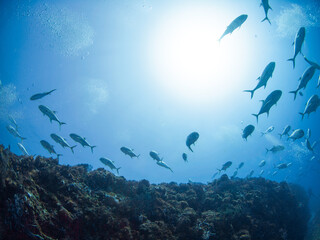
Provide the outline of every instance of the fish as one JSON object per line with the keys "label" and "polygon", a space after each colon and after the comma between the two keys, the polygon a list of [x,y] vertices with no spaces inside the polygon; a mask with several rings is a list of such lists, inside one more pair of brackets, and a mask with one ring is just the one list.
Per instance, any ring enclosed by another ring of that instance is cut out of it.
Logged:
{"label": "fish", "polygon": [[249,124],[250,125],[247,125],[244,129],[242,134],[242,138],[246,140],[247,142],[247,137],[251,135],[255,129],[255,128],[254,126]]}
{"label": "fish", "polygon": [[317,158],[314,156],[312,156],[309,161],[311,162],[315,160]]}
{"label": "fish", "polygon": [[87,142],[86,138],[84,138],[74,133],[69,134],[69,136],[76,142],[80,143],[83,147],[87,146],[91,148],[91,152],[93,153],[93,148],[97,147],[96,146],[92,146]]}
{"label": "fish", "polygon": [[292,126],[289,125],[285,126],[285,127],[282,132],[280,135],[279,133],[280,137],[281,139],[283,135],[288,135],[286,136],[290,135],[288,134],[291,129],[291,127]]}
{"label": "fish", "polygon": [[56,155],[59,160],[59,156],[62,156],[62,154],[57,154],[55,150],[54,151],[54,146],[50,144],[46,141],[45,140],[41,140],[40,142],[44,149],[45,149],[51,154],[56,154]]}
{"label": "fish", "polygon": [[267,154],[270,150],[272,153],[280,152],[278,151],[282,151],[286,148],[282,145],[277,145],[273,146],[271,149],[267,149],[266,147],[266,152]]}
{"label": "fish", "polygon": [[237,170],[236,170],[231,177],[231,178],[235,178],[237,176],[238,172]]}
{"label": "fish", "polygon": [[307,62],[312,66],[313,66],[319,70],[320,70],[320,65],[315,62],[313,62],[307,59],[305,55],[304,57],[305,61]]}
{"label": "fish", "polygon": [[121,167],[117,168],[115,166],[113,161],[108,159],[108,158],[101,157],[99,160],[104,164],[110,168],[111,170],[116,169],[118,176],[119,174],[119,169],[121,169]]}
{"label": "fish", "polygon": [[56,90],[57,89],[54,89],[48,92],[41,93],[35,94],[30,97],[30,100],[37,100],[42,98],[50,94]]}
{"label": "fish", "polygon": [[124,146],[119,149],[126,155],[128,155],[132,158],[134,157],[139,158],[140,154],[136,155],[134,152],[134,149],[131,149],[127,147]]}
{"label": "fish", "polygon": [[186,162],[188,162],[187,155],[188,154],[184,153],[182,155],[183,160]]}
{"label": "fish", "polygon": [[163,159],[162,157],[160,160],[159,154],[155,151],[150,151],[149,155],[150,155],[152,159],[157,161],[158,162],[162,161]]}
{"label": "fish", "polygon": [[247,178],[251,178],[253,176],[254,172],[254,170],[250,170],[252,171],[245,177]]}
{"label": "fish", "polygon": [[259,163],[259,167],[261,167],[265,166],[266,162],[267,161],[263,160]]}
{"label": "fish", "polygon": [[163,161],[157,161],[156,163],[160,166],[170,170],[172,172],[174,171]]}
{"label": "fish", "polygon": [[49,117],[51,124],[53,120],[54,121],[56,121],[60,124],[59,125],[61,129],[61,125],[67,124],[64,122],[62,122],[57,118],[56,113],[55,111],[52,111],[47,107],[43,105],[39,105],[38,107],[41,112],[42,112],[44,116],[45,115]]}
{"label": "fish", "polygon": [[16,121],[10,114],[8,117],[9,121],[13,124],[16,130],[18,130],[18,126]]}
{"label": "fish", "polygon": [[251,114],[256,117],[258,123],[258,119],[259,115],[264,114],[262,113],[267,113],[267,116],[269,116],[269,112],[272,106],[277,104],[282,95],[282,91],[280,90],[275,90],[269,94],[265,100],[261,100],[262,104],[261,109],[260,107],[259,113],[255,114]]}
{"label": "fish", "polygon": [[318,78],[317,88],[319,88],[320,86],[320,74]]}
{"label": "fish", "polygon": [[299,84],[296,90],[291,91],[288,93],[293,93],[294,95],[294,101],[296,98],[297,92],[301,89],[305,89],[308,83],[312,78],[314,75],[316,68],[312,66],[311,66],[305,70],[303,74],[299,79]]}
{"label": "fish", "polygon": [[275,62],[270,62],[265,68],[263,72],[260,77],[258,77],[259,82],[258,83],[256,87],[252,90],[244,90],[244,92],[250,92],[251,94],[251,98],[252,100],[255,91],[263,86],[266,88],[267,83],[269,79],[270,78],[272,77],[275,67]]}
{"label": "fish", "polygon": [[241,169],[244,165],[244,162],[241,162],[237,168],[237,170]]}
{"label": "fish", "polygon": [[306,139],[309,139],[311,136],[311,129],[309,127],[307,130]]}
{"label": "fish", "polygon": [[275,176],[278,172],[279,171],[274,171],[272,174],[272,176]]}
{"label": "fish", "polygon": [[267,134],[272,132],[274,130],[274,126],[270,126],[265,132],[261,132],[261,136],[263,136]]}
{"label": "fish", "polygon": [[281,163],[277,165],[276,164],[275,168],[282,169],[288,168],[291,164],[289,166],[289,162],[288,164],[286,163]]}
{"label": "fish", "polygon": [[295,37],[295,39],[293,43],[294,47],[294,54],[293,58],[288,59],[287,61],[292,61],[293,63],[293,68],[295,68],[295,59],[299,52],[300,54],[301,52],[302,47],[305,37],[305,27],[301,27],[297,33]]}
{"label": "fish", "polygon": [[233,162],[229,161],[225,163],[224,163],[221,169],[216,169],[220,172],[219,173],[222,171],[226,171],[232,164],[232,163]]}
{"label": "fish", "polygon": [[263,6],[265,14],[265,18],[260,22],[262,22],[266,20],[268,21],[271,26],[271,23],[267,15],[268,15],[268,11],[269,9],[272,10],[272,9],[269,4],[268,0],[262,0],[261,4],[259,5],[262,6]]}
{"label": "fish", "polygon": [[291,139],[295,140],[294,141],[303,137],[304,135],[304,131],[301,129],[298,129],[294,130],[292,134],[288,137],[288,140]]}
{"label": "fish", "polygon": [[64,138],[56,134],[53,133],[50,135],[53,140],[57,143],[61,145],[63,148],[67,147],[71,149],[72,153],[74,153],[73,147],[74,148],[78,145],[75,145],[71,147]]}
{"label": "fish", "polygon": [[309,139],[306,139],[306,145],[308,150],[312,152],[314,151],[314,147],[316,146],[317,142],[316,140],[311,146],[310,140],[309,142]]}
{"label": "fish", "polygon": [[186,145],[190,150],[192,152],[194,151],[191,149],[191,145],[194,144],[195,146],[195,143],[198,139],[199,137],[199,133],[197,132],[192,132],[192,133],[188,135],[186,141]]}
{"label": "fish", "polygon": [[17,130],[12,126],[11,125],[7,125],[6,127],[9,133],[13,135],[15,137],[17,137],[21,139],[21,142],[24,142],[22,141],[26,139],[26,138],[21,136]]}
{"label": "fish", "polygon": [[227,27],[227,28],[220,38],[219,41],[220,42],[222,38],[228,34],[230,34],[236,29],[239,27],[240,28],[241,26],[246,20],[248,16],[249,15],[243,14],[239,16],[230,23]]}
{"label": "fish", "polygon": [[314,94],[316,95],[312,95],[309,99],[305,107],[305,109],[303,113],[301,112],[298,113],[302,116],[302,121],[303,119],[305,114],[307,114],[309,118],[310,113],[315,112],[320,105],[320,100],[318,96],[318,95]]}
{"label": "fish", "polygon": [[25,148],[21,143],[17,143],[18,146],[20,150],[23,154],[24,155],[29,156],[29,154]]}
{"label": "fish", "polygon": [[260,175],[261,177],[264,172],[263,168],[260,172],[259,177]]}

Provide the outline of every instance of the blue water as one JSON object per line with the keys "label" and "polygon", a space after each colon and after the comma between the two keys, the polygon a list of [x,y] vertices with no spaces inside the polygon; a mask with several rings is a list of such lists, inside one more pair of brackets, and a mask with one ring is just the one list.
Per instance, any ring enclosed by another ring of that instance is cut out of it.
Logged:
{"label": "blue water", "polygon": [[[13,116],[18,124],[20,134],[28,139],[22,142],[29,153],[48,157],[52,156],[40,145],[40,140],[45,140],[53,144],[57,152],[63,154],[59,163],[73,165],[86,162],[95,168],[106,167],[99,160],[100,156],[112,159],[120,170],[120,175],[133,180],[147,179],[154,183],[175,181],[186,182],[190,179],[196,182],[208,182],[216,171],[227,161],[234,162],[226,172],[230,177],[241,161],[245,166],[239,170],[238,177],[245,177],[254,169],[253,177],[258,177],[261,169],[265,170],[262,176],[273,180],[299,183],[319,195],[320,167],[320,144],[315,147],[314,154],[306,149],[305,138],[293,142],[277,136],[288,123],[294,129],[312,130],[311,142],[320,141],[319,111],[302,120],[298,112],[302,112],[308,99],[320,91],[316,88],[319,75],[318,71],[295,101],[289,91],[295,90],[298,85],[298,79],[309,65],[300,53],[297,57],[295,70],[287,59],[293,56],[293,42],[297,31],[302,26],[306,27],[306,36],[302,51],[310,60],[320,63],[319,31],[320,21],[319,17],[320,7],[318,1],[270,1],[271,8],[268,15],[272,24],[261,21],[265,16],[259,1],[179,1],[54,1],[1,1],[0,30],[0,79],[2,83],[0,91],[0,142],[18,154],[22,154],[16,143],[21,142],[7,131],[8,115]],[[75,145],[69,134],[74,132],[86,138],[90,144],[97,145],[93,152],[77,144],[74,154],[55,143],[50,137],[51,132],[63,136],[70,144]],[[258,112],[262,103],[258,101],[266,98],[272,91],[281,89],[283,94],[277,105],[271,108],[269,118],[265,114],[259,117],[259,124],[251,114]],[[275,70],[265,89],[261,88],[256,91],[253,98],[242,90],[254,88],[265,66],[272,61],[276,62]],[[231,21],[241,14],[248,14],[248,20],[237,30],[222,39],[220,45],[216,42]],[[59,119],[67,124],[61,127],[55,122],[51,123],[38,109],[40,103],[56,111]],[[160,167],[149,155],[150,150],[156,150],[175,173]],[[185,145],[186,137],[194,130],[201,135],[193,148],[193,154]],[[241,137],[243,127],[251,123],[257,128],[246,142]],[[131,159],[119,150],[123,145],[132,148],[141,157]],[[57,88],[54,93],[36,101],[28,100],[34,94],[44,92]],[[266,154],[266,149],[278,144],[285,145],[285,151]],[[290,162],[291,166],[273,175],[275,165]],[[215,54],[221,55],[208,67],[202,57],[212,59]],[[271,126],[276,127],[273,132],[263,137],[259,134]],[[262,169],[258,165],[263,158],[268,163]],[[183,161],[182,156],[184,152],[188,154],[188,163]],[[209,42],[203,36],[212,38]],[[211,49],[210,43],[216,47]]]}

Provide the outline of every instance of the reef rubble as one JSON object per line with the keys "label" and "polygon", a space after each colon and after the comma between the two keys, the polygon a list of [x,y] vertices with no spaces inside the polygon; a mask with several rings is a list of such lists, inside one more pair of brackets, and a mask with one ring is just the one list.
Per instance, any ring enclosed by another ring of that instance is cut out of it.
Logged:
{"label": "reef rubble", "polygon": [[122,177],[118,177],[102,168],[90,172],[90,166],[85,164],[74,166],[59,165],[58,160],[39,157],[27,157],[17,156],[1,145],[0,150],[0,239],[36,239],[40,240],[59,239],[67,240],[74,239],[108,239],[173,240],[205,239],[234,240],[303,240],[306,234],[309,215],[307,195],[301,187],[283,182],[279,183],[262,178],[240,179],[229,179],[226,174],[208,184],[180,184],[174,183],[150,184],[147,180],[135,181],[129,181]]}

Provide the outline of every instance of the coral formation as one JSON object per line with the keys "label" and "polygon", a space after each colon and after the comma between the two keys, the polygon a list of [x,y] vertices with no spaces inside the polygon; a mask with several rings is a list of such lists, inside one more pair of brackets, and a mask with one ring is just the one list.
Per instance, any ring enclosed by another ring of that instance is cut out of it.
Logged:
{"label": "coral formation", "polygon": [[122,177],[118,177],[102,168],[91,171],[88,165],[69,166],[59,165],[57,160],[40,157],[19,157],[0,146],[0,239],[87,239],[138,239],[145,240],[149,239],[182,240],[194,239],[263,240],[279,240],[283,239],[300,240],[305,238],[309,216],[307,196],[299,186],[291,186],[284,182],[278,183],[261,178],[243,179],[230,179],[225,175],[209,184],[178,184],[173,182],[165,184],[150,184],[147,180],[135,181],[128,181]]}

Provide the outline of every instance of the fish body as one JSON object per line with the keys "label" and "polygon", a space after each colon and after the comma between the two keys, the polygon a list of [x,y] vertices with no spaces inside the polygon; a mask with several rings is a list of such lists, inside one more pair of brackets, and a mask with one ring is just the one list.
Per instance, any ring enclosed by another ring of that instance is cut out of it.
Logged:
{"label": "fish body", "polygon": [[125,155],[129,155],[132,159],[134,157],[139,158],[140,154],[138,155],[137,156],[134,152],[134,150],[124,146],[125,147],[121,147],[120,149]]}
{"label": "fish body", "polygon": [[251,178],[253,176],[254,172],[254,170],[250,170],[252,171],[245,177],[247,178]]}
{"label": "fish body", "polygon": [[266,87],[268,80],[272,77],[275,67],[275,62],[270,62],[265,68],[263,72],[259,78],[256,80],[260,80],[259,81],[256,87],[252,90],[244,90],[244,92],[250,92],[251,94],[251,98],[252,100],[255,91],[263,86]]}
{"label": "fish body", "polygon": [[307,130],[306,139],[309,139],[311,136],[311,129],[309,127]]}
{"label": "fish body", "polygon": [[276,145],[274,146],[270,149],[266,149],[267,153],[270,151],[273,153],[280,152],[278,151],[282,151],[286,148],[282,145]]}
{"label": "fish body", "polygon": [[312,96],[311,96],[306,105],[305,108],[304,112],[302,114],[301,112],[299,113],[302,117],[303,120],[305,114],[307,114],[309,118],[310,113],[315,112],[320,105],[320,100],[318,96],[319,95],[314,95]]}
{"label": "fish body", "polygon": [[21,136],[17,130],[12,126],[11,125],[7,125],[6,127],[9,133],[13,135],[13,136],[21,139],[22,142],[23,140],[27,138]]}
{"label": "fish body", "polygon": [[294,54],[293,58],[288,59],[288,61],[292,61],[293,63],[293,68],[295,68],[295,59],[299,52],[300,54],[301,52],[302,47],[305,37],[305,28],[303,27],[301,27],[297,33],[295,37],[294,44],[293,42],[294,48]]}
{"label": "fish body", "polygon": [[156,163],[160,166],[170,170],[172,172],[174,171],[163,161],[157,161]]}
{"label": "fish body", "polygon": [[16,130],[18,129],[18,126],[16,121],[10,114],[8,117],[9,121],[13,124]]}
{"label": "fish body", "polygon": [[99,160],[104,164],[110,168],[111,170],[116,169],[117,173],[118,175],[119,173],[119,169],[122,167],[116,168],[113,161],[107,158],[101,157]]}
{"label": "fish body", "polygon": [[259,167],[261,167],[265,166],[266,162],[267,161],[263,160],[259,163]]}
{"label": "fish body", "polygon": [[150,155],[152,159],[157,160],[155,161],[159,162],[163,160],[163,158],[160,159],[159,154],[155,151],[150,151],[149,155]]}
{"label": "fish body", "polygon": [[299,79],[299,84],[296,90],[291,91],[288,93],[293,93],[294,95],[294,101],[296,98],[297,92],[301,89],[305,89],[308,83],[312,78],[314,75],[316,68],[313,66],[311,66],[305,70],[303,74]]}
{"label": "fish body", "polygon": [[314,151],[314,148],[317,143],[316,141],[311,145],[310,141],[308,140],[310,139],[306,139],[306,145],[308,150],[312,152]]}
{"label": "fish body", "polygon": [[269,116],[269,112],[272,106],[277,104],[282,95],[282,91],[280,90],[276,90],[269,94],[265,100],[262,100],[262,105],[258,113],[259,114],[251,114],[256,117],[258,123],[258,119],[259,115],[264,114],[262,113],[267,113],[267,116]]}
{"label": "fish body", "polygon": [[274,130],[274,126],[270,126],[265,132],[261,132],[261,136],[262,136],[266,134],[270,133]]}
{"label": "fish body", "polygon": [[182,155],[183,160],[186,162],[188,162],[187,155],[188,154],[184,153]]}
{"label": "fish body", "polygon": [[259,6],[263,6],[263,8],[265,13],[265,17],[261,22],[265,21],[266,20],[268,21],[271,26],[271,23],[268,17],[268,13],[269,9],[273,10],[272,9],[269,4],[268,0],[262,0],[261,5]]}
{"label": "fish body", "polygon": [[59,156],[62,156],[62,154],[57,154],[55,150],[54,151],[54,146],[50,144],[46,141],[45,140],[41,140],[40,142],[43,147],[44,148],[51,154],[56,154],[59,159]]}
{"label": "fish body", "polygon": [[53,133],[53,134],[50,135],[53,140],[57,143],[59,144],[64,148],[66,147],[71,149],[72,153],[74,153],[73,147],[74,148],[78,145],[70,146],[68,143],[64,138],[58,135]]}
{"label": "fish body", "polygon": [[231,177],[231,178],[235,178],[237,176],[238,172],[237,170],[236,170]]}
{"label": "fish body", "polygon": [[288,125],[286,126],[285,127],[281,134],[279,134],[280,136],[281,139],[283,135],[290,135],[288,134],[291,129],[291,127],[292,126]]}
{"label": "fish body", "polygon": [[290,166],[292,164],[288,165],[287,163],[283,163],[279,164],[275,167],[279,169],[284,169]]}
{"label": "fish body", "polygon": [[221,169],[217,169],[219,172],[224,171],[226,171],[232,164],[231,160],[230,162],[229,160],[228,162],[224,163]]}
{"label": "fish body", "polygon": [[80,143],[83,147],[87,146],[91,148],[91,152],[93,153],[93,148],[97,147],[95,146],[90,145],[86,139],[74,133],[71,133],[69,136],[76,142]]}
{"label": "fish body", "polygon": [[57,117],[55,113],[57,112],[53,111],[52,111],[47,107],[43,105],[39,105],[39,107],[38,107],[41,112],[48,117],[49,117],[50,121],[50,122],[55,121],[57,121],[59,124],[59,126],[66,124],[65,122],[61,122]]}
{"label": "fish body", "polygon": [[42,98],[52,93],[52,92],[56,90],[57,89],[54,89],[48,92],[41,93],[35,94],[30,97],[30,100],[37,100]]}
{"label": "fish body", "polygon": [[304,135],[304,131],[301,129],[297,129],[287,138],[289,139],[293,139],[294,141],[303,137]]}
{"label": "fish body", "polygon": [[259,177],[260,175],[261,177],[264,172],[263,168],[260,172]]}
{"label": "fish body", "polygon": [[194,145],[197,140],[198,140],[199,136],[199,133],[197,132],[192,132],[192,133],[188,135],[186,141],[186,145],[190,150],[191,151],[193,152],[192,148],[191,150],[191,146],[193,143]]}
{"label": "fish body", "polygon": [[319,70],[320,70],[320,65],[315,62],[313,62],[309,60],[304,56],[305,61],[307,62],[312,66],[313,66]]}
{"label": "fish body", "polygon": [[237,170],[241,169],[244,165],[244,162],[241,162],[237,168]]}
{"label": "fish body", "polygon": [[256,128],[252,125],[247,125],[244,129],[242,134],[242,138],[246,140],[247,140],[247,137],[251,135],[255,129]]}
{"label": "fish body", "polygon": [[23,154],[24,155],[28,156],[29,154],[25,148],[21,143],[19,143],[17,144],[20,150]]}
{"label": "fish body", "polygon": [[317,88],[319,88],[320,86],[320,74],[318,78]]}
{"label": "fish body", "polygon": [[240,28],[241,26],[246,20],[248,16],[249,15],[244,14],[239,16],[231,22],[227,27],[227,28],[220,38],[219,40],[220,42],[222,38],[228,34],[230,34],[236,29],[239,27]]}

